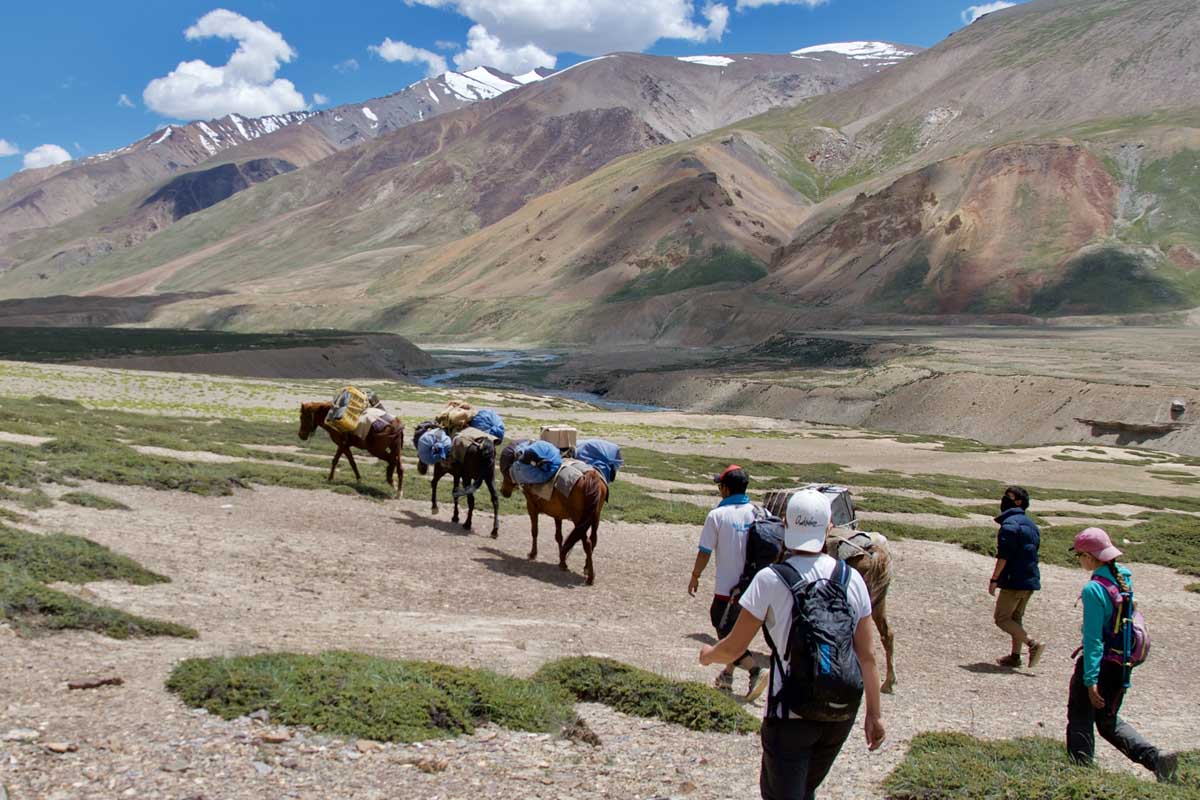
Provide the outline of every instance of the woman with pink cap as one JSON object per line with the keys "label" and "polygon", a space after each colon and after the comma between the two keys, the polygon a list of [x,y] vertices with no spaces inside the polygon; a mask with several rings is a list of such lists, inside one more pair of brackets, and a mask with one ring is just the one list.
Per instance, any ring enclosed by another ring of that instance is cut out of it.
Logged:
{"label": "woman with pink cap", "polygon": [[1082,591],[1083,612],[1082,643],[1070,688],[1068,705],[1067,748],[1071,757],[1080,764],[1093,763],[1096,732],[1128,758],[1152,771],[1160,782],[1174,782],[1177,776],[1178,754],[1160,750],[1149,743],[1129,724],[1117,716],[1128,687],[1128,667],[1121,652],[1115,652],[1105,633],[1114,629],[1124,594],[1132,603],[1132,575],[1129,569],[1116,563],[1121,554],[1104,530],[1092,526],[1079,533],[1074,540],[1073,550],[1081,567],[1092,575]]}

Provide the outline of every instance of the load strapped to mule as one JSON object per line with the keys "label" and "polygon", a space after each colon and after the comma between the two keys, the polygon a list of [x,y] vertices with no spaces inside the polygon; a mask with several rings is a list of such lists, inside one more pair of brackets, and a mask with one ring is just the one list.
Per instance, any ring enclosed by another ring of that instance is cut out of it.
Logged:
{"label": "load strapped to mule", "polygon": [[502,418],[495,410],[486,408],[477,410],[465,401],[449,400],[444,410],[435,417],[436,424],[452,437],[469,428],[482,431],[490,436],[497,446],[502,442],[506,433],[505,425]]}
{"label": "load strapped to mule", "polygon": [[818,490],[829,499],[831,506],[831,518],[835,529],[830,535],[830,540],[836,540],[836,552],[827,548],[828,553],[842,560],[848,560],[871,552],[872,548],[880,546],[886,547],[887,540],[884,534],[859,530],[859,525],[850,490],[845,487],[827,484],[809,484],[800,488],[768,491],[764,497],[763,508],[773,515],[784,517],[789,499],[797,492],[805,490]]}
{"label": "load strapped to mule", "polygon": [[557,492],[564,498],[569,497],[579,479],[589,472],[596,471],[593,466],[583,461],[563,456],[559,449],[551,442],[540,440],[525,444],[517,444],[515,452],[515,460],[511,468],[512,480],[544,500],[548,500],[553,492]]}
{"label": "load strapped to mule", "polygon": [[332,408],[326,417],[326,424],[341,433],[354,433],[362,416],[370,404],[367,394],[353,386],[346,386],[335,395]]}

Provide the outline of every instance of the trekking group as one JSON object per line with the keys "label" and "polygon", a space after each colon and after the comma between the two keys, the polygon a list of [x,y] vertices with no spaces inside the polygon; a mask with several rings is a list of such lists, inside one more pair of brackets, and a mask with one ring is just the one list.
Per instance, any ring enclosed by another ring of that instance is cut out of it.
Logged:
{"label": "trekking group", "polygon": [[[732,464],[714,479],[722,500],[707,516],[687,589],[693,597],[710,562],[715,562],[714,592],[709,614],[718,640],[699,651],[701,665],[723,665],[715,686],[732,692],[737,668],[747,672],[746,700],[753,701],[767,691],[762,732],[761,795],[768,800],[812,800],[850,734],[865,698],[864,737],[871,751],[884,742],[879,673],[874,654],[871,595],[860,573],[827,553],[827,538],[834,529],[829,498],[816,488],[792,492],[781,520],[752,504],[748,494],[750,478],[744,469]],[[1151,771],[1161,783],[1177,780],[1178,755],[1155,748],[1118,715],[1135,667],[1144,661],[1150,648],[1146,628],[1133,596],[1131,571],[1117,562],[1122,554],[1102,529],[1092,527],[1077,534],[1071,549],[1090,576],[1082,591],[1083,619],[1081,643],[1068,697],[1066,745],[1069,755],[1079,764],[1093,764],[1096,731],[1124,755]],[[1002,667],[1019,668],[1027,650],[1029,667],[1037,666],[1047,645],[1025,632],[1024,614],[1035,592],[1041,590],[1039,565],[1040,531],[1028,514],[1029,493],[1016,486],[1006,489],[999,506],[996,562],[988,583],[988,593],[995,597],[994,623],[1011,638],[1012,651],[995,662]],[[766,666],[748,648],[761,628],[771,653]]]}

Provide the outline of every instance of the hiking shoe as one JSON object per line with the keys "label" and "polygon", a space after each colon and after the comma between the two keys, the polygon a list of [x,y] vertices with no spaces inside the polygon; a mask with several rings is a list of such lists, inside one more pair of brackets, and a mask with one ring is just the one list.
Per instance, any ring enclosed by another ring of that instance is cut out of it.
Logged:
{"label": "hiking shoe", "polygon": [[748,688],[745,697],[746,702],[753,702],[759,698],[767,687],[770,676],[769,671],[760,667],[755,667],[750,670]]}
{"label": "hiking shoe", "polygon": [[1029,652],[1028,665],[1031,669],[1037,666],[1041,658],[1045,648],[1045,642],[1031,642],[1029,646]]}
{"label": "hiking shoe", "polygon": [[1156,779],[1159,783],[1178,783],[1178,753],[1172,752],[1160,754],[1154,771]]}
{"label": "hiking shoe", "polygon": [[729,673],[722,672],[718,676],[713,685],[719,691],[732,693],[733,683],[733,676]]}
{"label": "hiking shoe", "polygon": [[1011,654],[1007,656],[996,659],[996,663],[1000,666],[1008,668],[1019,668],[1022,664],[1022,658],[1020,654]]}

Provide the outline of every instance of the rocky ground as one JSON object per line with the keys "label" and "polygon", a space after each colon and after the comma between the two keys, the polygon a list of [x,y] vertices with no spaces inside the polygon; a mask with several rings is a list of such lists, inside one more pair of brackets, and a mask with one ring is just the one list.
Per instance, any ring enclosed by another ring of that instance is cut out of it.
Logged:
{"label": "rocky ground", "polygon": [[[195,641],[160,639],[122,642],[82,632],[26,639],[3,627],[6,679],[0,689],[0,778],[12,798],[474,797],[753,797],[759,749],[754,737],[698,733],[584,704],[579,711],[603,742],[600,747],[492,728],[455,740],[397,747],[278,729],[267,719],[226,722],[183,706],[162,687],[171,666],[182,657],[284,650],[348,649],[395,657],[428,658],[524,675],[561,654],[604,654],[676,677],[709,680],[713,671],[696,665],[698,646],[709,637],[705,601],[684,592],[697,532],[682,526],[607,524],[601,527],[595,587],[583,586],[578,552],[566,574],[547,555],[528,563],[527,521],[504,517],[499,540],[467,534],[414,501],[382,502],[267,487],[219,499],[95,484],[86,488],[122,500],[134,512],[97,512],[61,504],[38,513],[37,527],[85,535],[172,577],[173,583],[149,587],[97,582],[81,592],[105,604],[194,626],[202,635]],[[879,797],[878,783],[903,756],[905,742],[919,731],[953,729],[985,736],[1060,735],[1079,612],[1073,605],[1083,575],[1046,567],[1045,587],[1030,609],[1029,626],[1051,644],[1037,673],[996,671],[987,664],[1007,646],[990,624],[987,559],[948,545],[899,541],[891,608],[898,635],[899,690],[883,704],[891,745],[871,755],[855,733],[822,795],[828,798]],[[1140,671],[1125,714],[1165,747],[1195,747],[1196,697],[1177,678],[1192,672],[1200,638],[1190,621],[1200,609],[1200,596],[1184,592],[1185,578],[1167,569],[1139,566],[1137,581],[1155,636],[1155,657]],[[88,690],[69,690],[69,680],[122,677],[124,684]],[[1100,758],[1111,768],[1129,768],[1103,744]]]}

